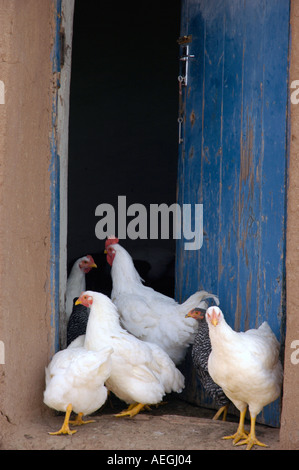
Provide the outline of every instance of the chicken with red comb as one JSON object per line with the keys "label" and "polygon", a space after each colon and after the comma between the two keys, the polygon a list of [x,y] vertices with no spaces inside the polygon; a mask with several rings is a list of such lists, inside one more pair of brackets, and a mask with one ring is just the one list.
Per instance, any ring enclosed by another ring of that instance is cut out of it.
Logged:
{"label": "chicken with red comb", "polygon": [[122,324],[124,328],[139,339],[157,344],[168,354],[176,365],[183,361],[188,346],[193,343],[198,326],[197,321],[192,318],[188,319],[184,317],[192,308],[197,307],[208,308],[207,299],[211,298],[219,305],[218,297],[203,290],[195,293],[187,299],[181,305],[173,299],[145,285],[135,267],[131,256],[119,243],[117,237],[109,237],[106,241],[107,262],[111,265],[111,274],[113,286],[111,294],[111,299],[117,307],[120,314]]}

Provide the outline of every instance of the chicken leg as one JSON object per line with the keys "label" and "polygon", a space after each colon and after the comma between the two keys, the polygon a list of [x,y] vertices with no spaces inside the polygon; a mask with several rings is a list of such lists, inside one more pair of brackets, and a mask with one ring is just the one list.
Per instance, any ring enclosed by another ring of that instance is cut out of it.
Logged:
{"label": "chicken leg", "polygon": [[82,416],[83,418],[83,413],[79,412],[74,421],[69,421],[69,423],[75,426],[79,426],[85,424],[87,424],[95,422],[95,420],[93,420],[83,421]]}
{"label": "chicken leg", "polygon": [[248,433],[245,431],[244,426],[246,411],[246,407],[240,414],[240,418],[238,428],[235,434],[227,436],[225,436],[221,439],[233,439],[233,443],[234,445],[240,441],[242,439],[247,439]]}
{"label": "chicken leg", "polygon": [[133,403],[135,404],[130,404],[128,408],[119,413],[113,416],[119,417],[128,416],[132,417],[134,416],[144,409],[147,405],[146,405],[139,403]]}
{"label": "chicken leg", "polygon": [[226,418],[228,410],[228,405],[224,405],[226,406],[222,406],[217,412],[212,419],[215,420],[217,420],[221,415],[223,413],[222,421],[226,421]]}
{"label": "chicken leg", "polygon": [[66,434],[71,435],[77,432],[76,430],[72,431],[70,430],[69,425],[69,420],[72,410],[72,406],[70,403],[67,407],[63,424],[60,430],[56,432],[49,432],[50,435],[59,435]]}
{"label": "chicken leg", "polygon": [[260,442],[256,437],[255,431],[255,427],[256,417],[251,416],[251,426],[249,435],[243,440],[237,443],[236,445],[242,445],[247,444],[247,446],[246,450],[250,450],[254,445],[257,445],[263,447],[269,447],[265,444]]}

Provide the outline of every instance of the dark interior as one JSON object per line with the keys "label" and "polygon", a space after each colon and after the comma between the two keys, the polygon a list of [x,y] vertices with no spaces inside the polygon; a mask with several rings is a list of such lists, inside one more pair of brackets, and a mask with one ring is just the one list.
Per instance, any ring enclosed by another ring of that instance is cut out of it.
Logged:
{"label": "dark interior", "polygon": [[[180,28],[180,0],[157,2],[132,2],[115,5],[110,2],[100,2],[76,0],[74,20],[70,106],[68,204],[68,270],[78,257],[92,253],[99,267],[87,275],[87,287],[109,294],[111,289],[110,268],[103,253],[105,240],[99,240],[95,234],[95,227],[99,217],[95,217],[95,209],[99,204],[108,203],[115,207],[116,220],[118,196],[126,196],[127,207],[133,203],[140,203],[148,208],[151,203],[170,205],[176,201],[177,160],[178,156],[178,47],[177,40]],[[174,273],[175,240],[131,239],[120,241],[133,257],[139,272],[147,284],[173,295]]]}

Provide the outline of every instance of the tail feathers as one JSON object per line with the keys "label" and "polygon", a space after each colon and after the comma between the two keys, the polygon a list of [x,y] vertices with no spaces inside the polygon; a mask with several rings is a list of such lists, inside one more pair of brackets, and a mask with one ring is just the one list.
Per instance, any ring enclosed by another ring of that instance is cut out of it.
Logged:
{"label": "tail feathers", "polygon": [[177,369],[176,368],[175,375],[175,380],[173,385],[172,390],[178,393],[181,393],[185,386],[185,378],[183,374]]}
{"label": "tail feathers", "polygon": [[173,367],[166,373],[167,377],[164,376],[163,380],[163,384],[165,391],[165,393],[173,393],[171,392],[181,393],[185,386],[185,378],[178,368],[177,369],[173,364]]}
{"label": "tail feathers", "polygon": [[188,298],[181,306],[183,313],[188,313],[191,309],[196,307],[203,308],[208,308],[208,303],[205,301],[208,299],[213,299],[216,305],[218,306],[220,302],[218,296],[217,296],[206,291],[202,290],[195,293]]}

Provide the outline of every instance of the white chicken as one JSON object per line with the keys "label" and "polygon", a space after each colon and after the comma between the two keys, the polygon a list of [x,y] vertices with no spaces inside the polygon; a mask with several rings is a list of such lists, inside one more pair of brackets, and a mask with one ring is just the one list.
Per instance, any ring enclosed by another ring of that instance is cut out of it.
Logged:
{"label": "white chicken", "polygon": [[[223,390],[227,396],[240,411],[240,419],[237,431],[233,436],[224,436],[224,439],[233,439],[233,443],[239,445],[246,444],[249,451],[254,445],[267,446],[256,439],[255,428],[256,417],[264,407],[279,397],[282,385],[283,371],[279,358],[279,343],[266,321],[257,329],[251,329],[244,332],[235,332],[226,322],[222,312],[217,306],[207,308],[206,319],[208,324],[212,350],[208,362],[208,370],[211,377]],[[244,423],[247,406],[248,404],[251,420],[250,434],[248,436],[244,429]]]}
{"label": "white chicken", "polygon": [[66,317],[67,321],[68,321],[73,309],[73,299],[79,296],[82,292],[86,290],[86,280],[85,275],[93,268],[97,267],[92,256],[91,255],[87,255],[76,260],[71,270],[67,280],[66,295]]}
{"label": "white chicken", "polygon": [[175,364],[181,363],[185,356],[188,346],[193,343],[198,327],[197,321],[192,318],[185,318],[185,316],[192,308],[199,307],[207,309],[208,305],[204,300],[212,298],[218,306],[219,301],[216,296],[205,291],[199,291],[189,297],[183,304],[179,304],[175,300],[156,291],[148,286],[144,286],[140,277],[134,266],[133,260],[127,251],[118,244],[118,239],[113,236],[106,239],[105,250],[107,254],[107,261],[111,266],[111,273],[113,285],[111,299],[117,307],[121,318],[122,325],[132,334],[141,340],[155,343],[165,350]]}
{"label": "white chicken", "polygon": [[122,328],[119,321],[119,315],[116,307],[108,297],[100,293],[88,291],[82,293],[77,302],[91,308],[85,336],[85,348],[92,350],[97,350],[105,346],[114,348],[111,356],[112,366],[110,375],[106,382],[107,389],[111,391],[120,399],[130,405],[128,409],[115,416],[134,416],[146,406],[160,403],[164,395],[171,392],[181,392],[184,387],[184,377],[166,353],[157,345],[141,341]]}
{"label": "white chicken", "polygon": [[[104,404],[107,398],[107,389],[104,384],[111,371],[111,355],[113,351],[111,347],[104,346],[96,352],[88,350],[82,346],[84,340],[84,336],[80,336],[66,349],[56,352],[46,370],[46,387],[44,393],[44,403],[55,410],[65,412],[65,417],[64,422],[60,430],[56,432],[50,432],[51,435],[72,434],[77,430],[70,430],[69,424],[78,425],[94,422],[93,420],[83,421],[82,416],[96,411]],[[74,421],[69,421],[72,410],[78,414]]]}

